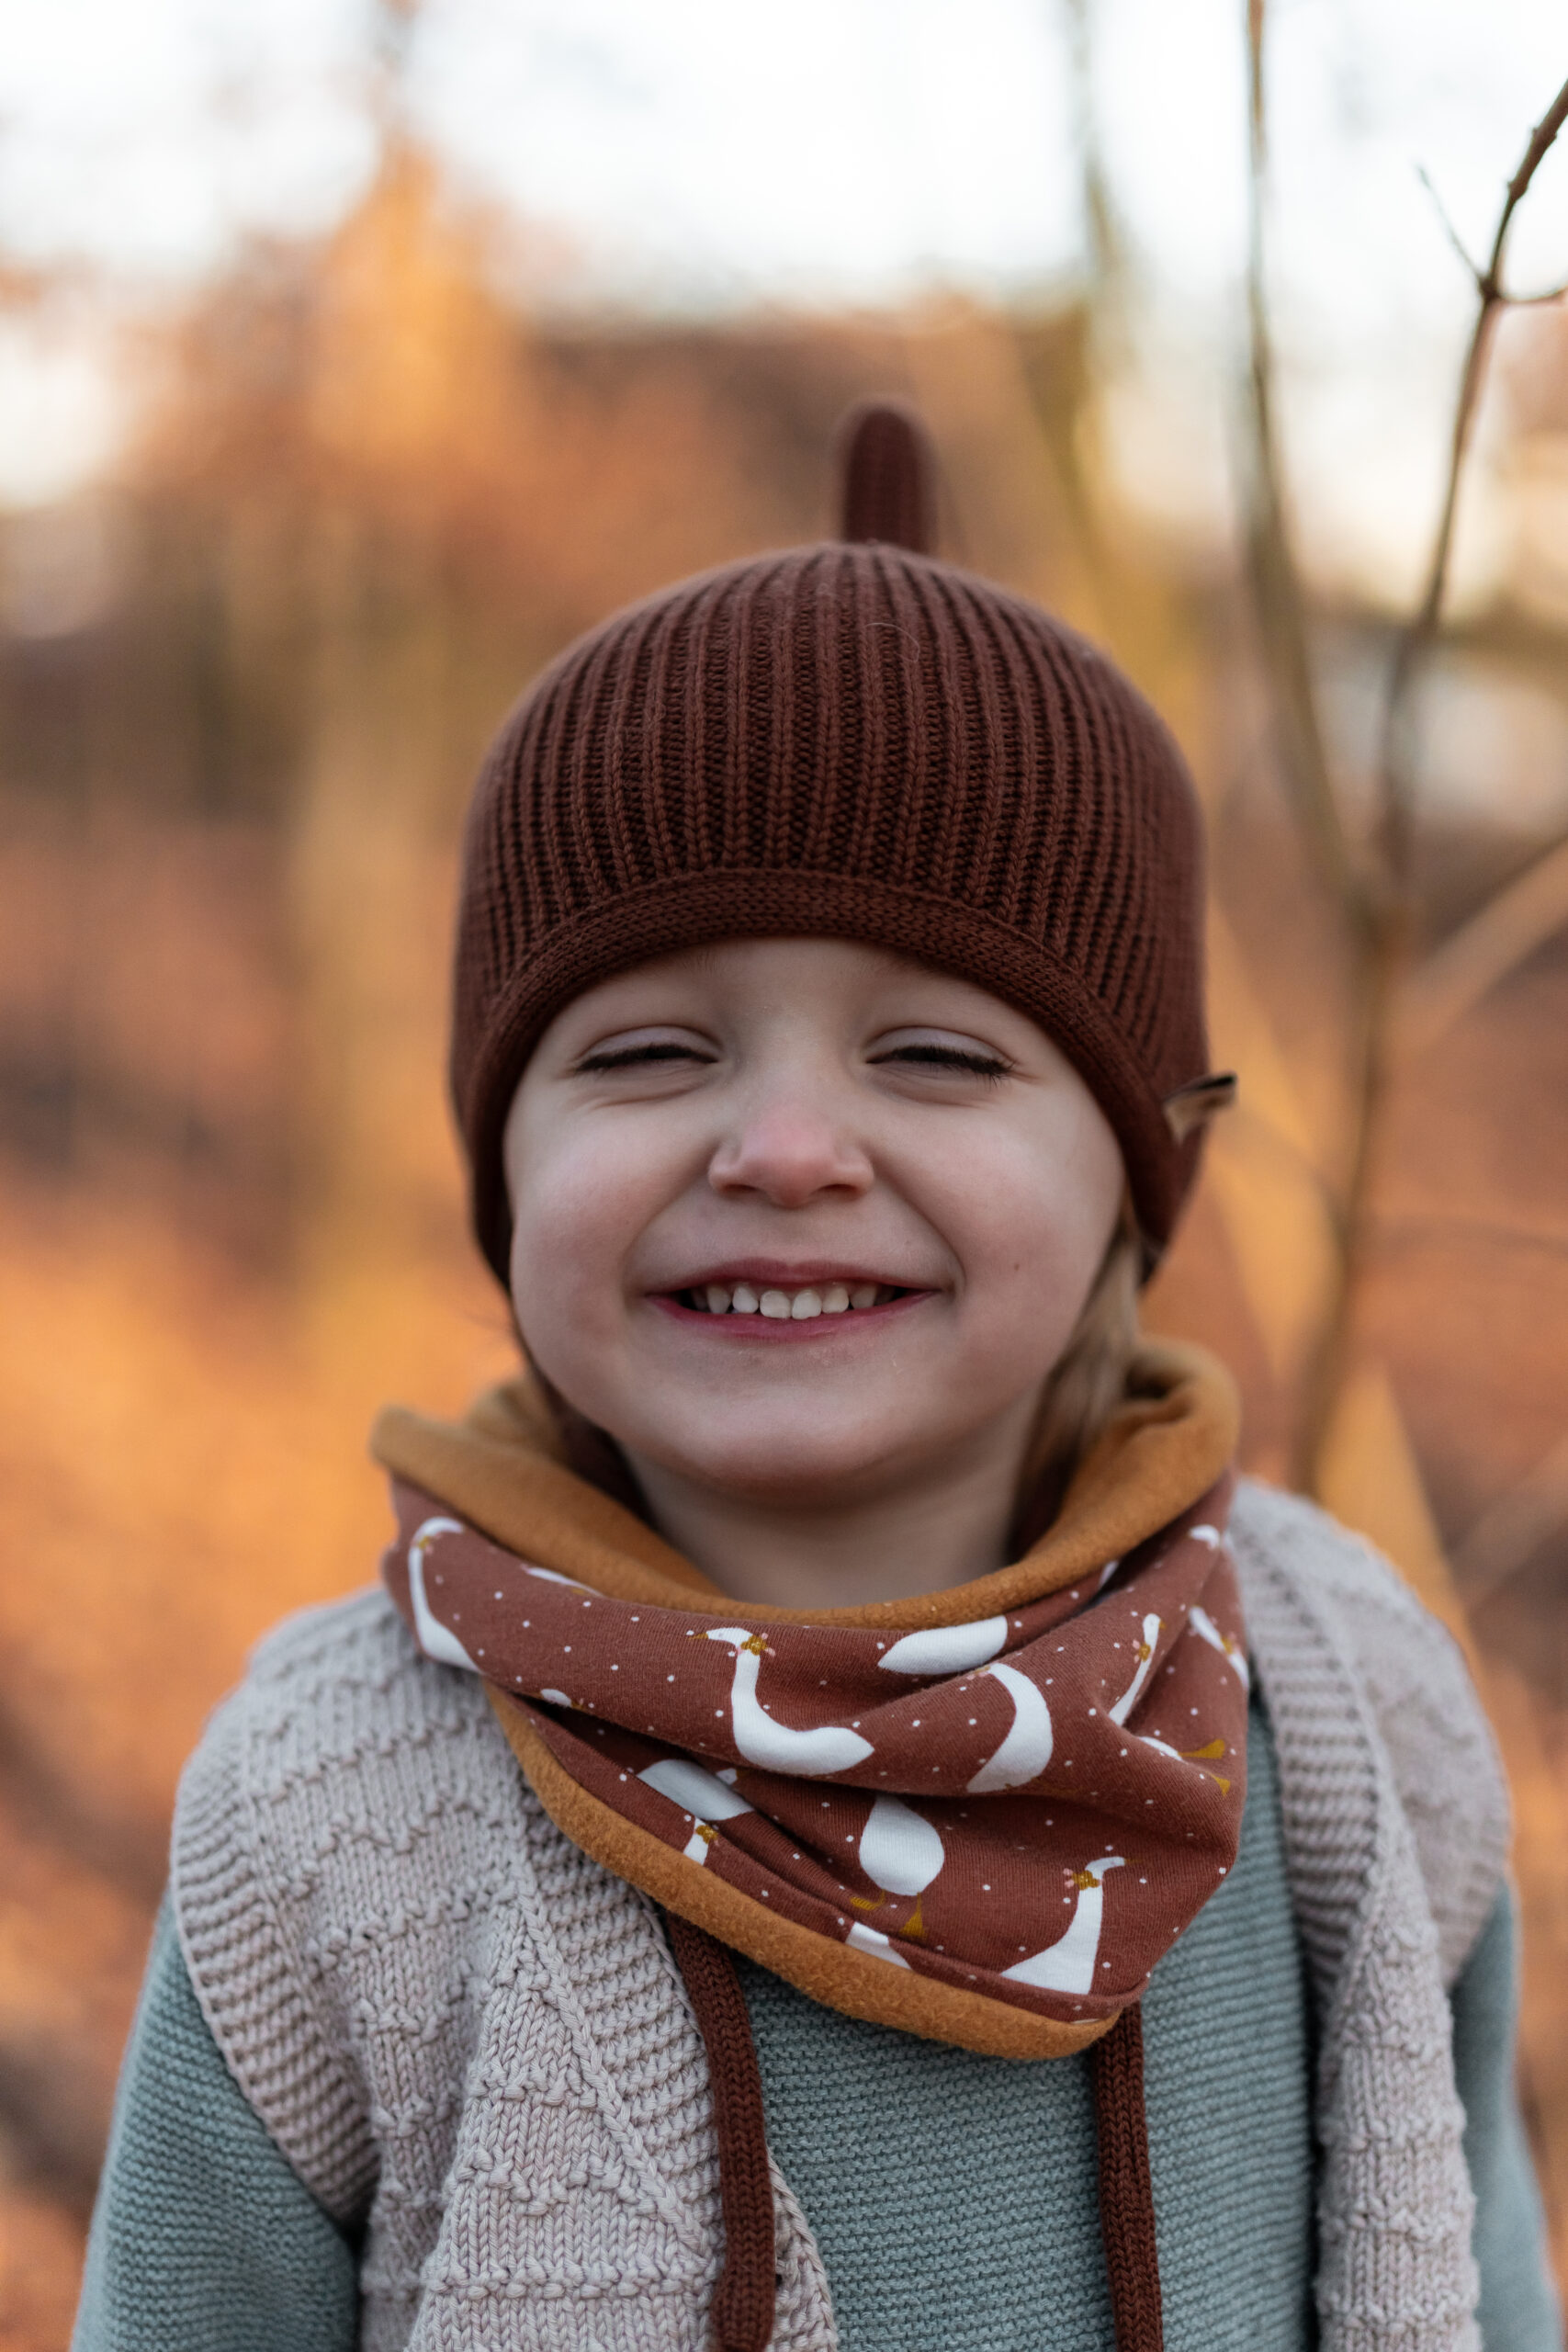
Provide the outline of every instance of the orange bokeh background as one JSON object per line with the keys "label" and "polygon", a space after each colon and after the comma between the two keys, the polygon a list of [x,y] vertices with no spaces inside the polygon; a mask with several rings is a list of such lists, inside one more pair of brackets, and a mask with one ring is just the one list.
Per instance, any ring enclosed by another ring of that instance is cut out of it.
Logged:
{"label": "orange bokeh background", "polygon": [[[1084,300],[1022,316],[954,300],[896,316],[592,328],[530,322],[495,292],[482,223],[463,219],[418,149],[394,141],[371,193],[325,243],[254,251],[133,355],[155,385],[137,442],[86,509],[0,524],[0,552],[13,582],[96,566],[94,616],[66,632],[17,627],[0,644],[0,1448],[7,1507],[0,1629],[0,2352],[54,2352],[67,2341],[85,2214],[153,1906],[178,1767],[254,1637],[283,1611],[367,1581],[388,1524],[364,1435],[387,1396],[448,1410],[509,1362],[505,1312],[467,1243],[441,1081],[450,900],[462,804],[483,740],[523,682],[559,643],[618,603],[687,570],[830,528],[828,447],[852,398],[892,390],[919,402],[942,451],[945,549],[1050,604],[1107,642],[1177,726],[1199,775],[1213,832],[1213,989],[1218,1059],[1241,1070],[1244,1106],[1214,1144],[1201,1197],[1150,1299],[1151,1320],[1217,1344],[1244,1379],[1249,1465],[1282,1476],[1330,1247],[1320,1175],[1334,1155],[1345,980],[1337,935],[1283,814],[1240,574],[1169,540],[1116,495],[1098,452],[1095,322]],[[1514,1778],[1529,1945],[1525,2097],[1561,2254],[1568,2253],[1567,1823],[1568,941],[1541,920],[1477,980],[1461,973],[1404,1057],[1356,1353],[1324,1482],[1471,1642]],[[1466,620],[1447,661],[1492,731],[1497,795],[1424,830],[1423,884],[1433,936],[1459,928],[1537,845],[1507,804],[1510,716],[1519,693],[1564,699],[1562,621],[1502,594]],[[1568,434],[1568,344],[1547,322],[1508,345],[1519,478]],[[1328,679],[1355,682],[1387,647],[1382,616],[1340,605],[1317,614]]]}

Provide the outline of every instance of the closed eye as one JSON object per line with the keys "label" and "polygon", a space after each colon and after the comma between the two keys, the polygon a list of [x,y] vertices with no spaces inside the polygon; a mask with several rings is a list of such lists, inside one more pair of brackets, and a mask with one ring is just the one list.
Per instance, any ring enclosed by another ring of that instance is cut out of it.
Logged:
{"label": "closed eye", "polygon": [[693,1046],[671,1040],[651,1040],[622,1046],[610,1046],[593,1050],[581,1058],[575,1068],[580,1074],[596,1074],[677,1062],[705,1062],[711,1059]]}
{"label": "closed eye", "polygon": [[966,1073],[993,1083],[1010,1075],[1013,1065],[981,1049],[931,1042],[910,1042],[872,1057],[874,1066],[908,1065]]}

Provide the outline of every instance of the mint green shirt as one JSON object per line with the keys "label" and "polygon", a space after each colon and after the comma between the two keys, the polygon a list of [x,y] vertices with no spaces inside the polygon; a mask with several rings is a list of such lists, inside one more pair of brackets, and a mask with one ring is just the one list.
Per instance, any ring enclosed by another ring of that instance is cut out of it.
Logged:
{"label": "mint green shirt", "polygon": [[[1094,2117],[1086,2061],[994,2061],[843,2018],[743,1962],[773,2152],[817,2235],[843,2352],[1108,2352],[1113,2340],[1099,2228]],[[1277,1775],[1266,1713],[1255,1702],[1249,1722],[1247,1807],[1233,1873],[1157,1970],[1145,2000],[1146,2098],[1168,2352],[1307,2352],[1314,2335],[1310,2296],[1314,2192],[1309,2006],[1286,1881]],[[89,2249],[73,2352],[351,2352],[358,2332],[356,2246],[301,2184],[231,2076],[203,2018],[165,1908],[128,2048]],[[1452,1996],[1456,2080],[1466,2111],[1484,2352],[1559,2352],[1562,2335],[1545,2263],[1541,2211],[1513,2091],[1515,2004],[1512,1909],[1504,1893]]]}

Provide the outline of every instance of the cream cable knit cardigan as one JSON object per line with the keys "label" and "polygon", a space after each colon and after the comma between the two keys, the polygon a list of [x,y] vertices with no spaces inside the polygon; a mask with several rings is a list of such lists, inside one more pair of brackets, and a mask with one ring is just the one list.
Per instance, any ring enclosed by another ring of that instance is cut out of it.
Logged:
{"label": "cream cable knit cardigan", "polygon": [[[208,2020],[240,2085],[305,2182],[336,2217],[366,2217],[363,2341],[368,2352],[697,2352],[723,2250],[705,2053],[654,1913],[642,1896],[595,1866],[556,1832],[525,1785],[474,1679],[422,1659],[379,1591],[295,1618],[269,1638],[186,1768],[175,1827],[173,1883],[182,1946]],[[1320,2031],[1319,2314],[1324,2352],[1477,2352],[1472,2213],[1446,1997],[1496,1895],[1506,1840],[1506,1801],[1492,1739],[1455,1645],[1378,1557],[1306,1503],[1244,1481],[1231,1522],[1254,1655],[1275,1728],[1292,1897],[1314,1987]],[[777,2172],[779,2352],[831,2352],[836,2337],[823,2266],[800,2209]]]}

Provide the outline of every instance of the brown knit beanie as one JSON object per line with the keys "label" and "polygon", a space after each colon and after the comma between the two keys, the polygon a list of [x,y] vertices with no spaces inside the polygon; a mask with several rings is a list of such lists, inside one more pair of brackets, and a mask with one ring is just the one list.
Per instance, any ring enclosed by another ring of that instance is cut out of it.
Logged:
{"label": "brown knit beanie", "polygon": [[732,936],[832,935],[874,944],[972,979],[1035,1020],[1074,1062],[1115,1130],[1151,1256],[1167,1242],[1196,1167],[1192,1111],[1209,1103],[1201,971],[1201,824],[1181,754],[1156,714],[1104,655],[1037,606],[924,553],[931,470],[919,428],[886,405],[862,413],[846,440],[845,539],[756,557],[678,583],[611,618],[564,651],[508,717],[481,772],[467,828],[457,944],[451,1080],[480,1248],[505,1285],[512,1224],[501,1154],[504,1120],[531,1049],[556,1012],[582,989],[643,959]]}

